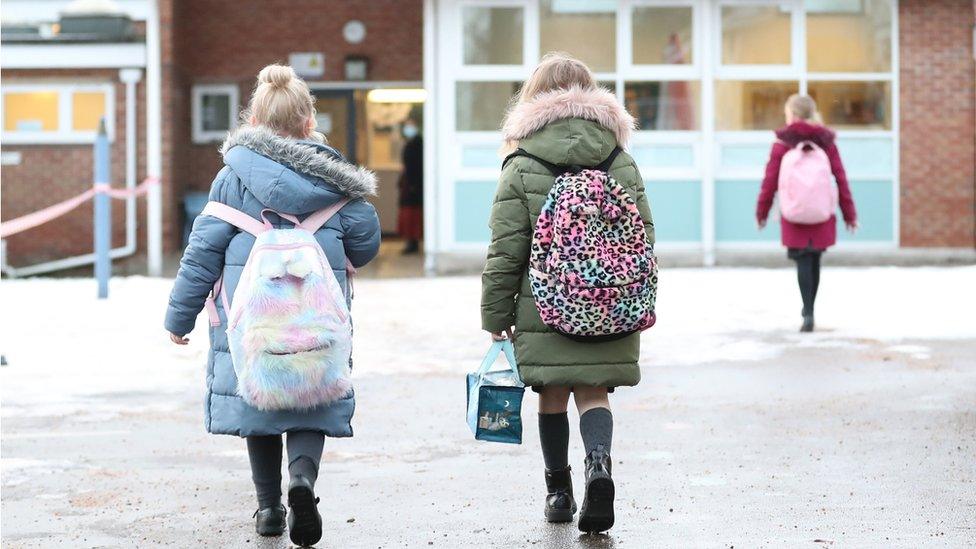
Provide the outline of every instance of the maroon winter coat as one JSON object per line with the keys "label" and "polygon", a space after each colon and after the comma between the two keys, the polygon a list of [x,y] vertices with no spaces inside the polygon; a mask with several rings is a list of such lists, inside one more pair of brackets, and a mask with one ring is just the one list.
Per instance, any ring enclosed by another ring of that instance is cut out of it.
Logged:
{"label": "maroon winter coat", "polygon": [[[783,156],[798,143],[804,141],[812,141],[822,148],[828,156],[833,174],[839,191],[839,205],[846,223],[850,224],[856,221],[856,211],[846,176],[836,144],[834,132],[823,126],[801,121],[789,125],[776,131],[777,141],[773,144],[758,199],[756,215],[758,221],[763,222],[767,219],[778,185],[780,167]],[[836,243],[836,217],[832,216],[829,220],[818,224],[803,224],[793,223],[781,218],[781,230],[782,244],[789,248],[811,248],[823,250]]]}

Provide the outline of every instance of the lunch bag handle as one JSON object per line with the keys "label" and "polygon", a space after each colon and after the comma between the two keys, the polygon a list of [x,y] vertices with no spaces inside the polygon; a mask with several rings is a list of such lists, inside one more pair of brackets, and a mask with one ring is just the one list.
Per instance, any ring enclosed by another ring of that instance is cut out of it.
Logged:
{"label": "lunch bag handle", "polygon": [[494,341],[488,351],[478,371],[480,377],[488,372],[498,357],[500,353],[504,353],[509,368],[513,373],[519,384],[523,384],[517,368],[517,364],[514,352],[514,348],[510,339],[498,341]]}

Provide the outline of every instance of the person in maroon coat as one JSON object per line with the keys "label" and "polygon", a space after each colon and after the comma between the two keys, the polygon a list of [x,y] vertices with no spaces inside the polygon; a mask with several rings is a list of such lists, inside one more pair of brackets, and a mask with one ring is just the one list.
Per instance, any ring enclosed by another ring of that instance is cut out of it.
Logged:
{"label": "person in maroon coat", "polygon": [[[785,106],[786,126],[776,131],[777,140],[772,147],[757,203],[756,216],[760,230],[765,226],[778,187],[780,167],[784,155],[802,141],[811,141],[824,150],[829,159],[832,173],[838,187],[839,204],[847,229],[853,233],[857,228],[857,214],[844,169],[835,140],[835,133],[821,124],[814,99],[804,95],[792,95]],[[796,262],[798,281],[803,304],[802,315],[804,320],[800,331],[811,332],[814,326],[814,304],[820,280],[820,261],[822,253],[836,242],[836,216],[818,224],[801,224],[788,221],[780,216],[782,244],[788,248],[788,257]]]}

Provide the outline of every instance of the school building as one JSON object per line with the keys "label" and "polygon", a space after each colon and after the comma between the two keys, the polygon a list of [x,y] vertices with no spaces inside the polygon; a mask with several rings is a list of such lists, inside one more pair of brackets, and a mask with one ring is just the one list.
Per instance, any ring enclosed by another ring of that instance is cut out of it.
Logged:
{"label": "school building", "polygon": [[[198,212],[221,161],[216,149],[226,132],[237,124],[259,68],[274,61],[291,63],[314,89],[320,130],[349,157],[379,173],[380,193],[375,201],[385,233],[395,234],[402,123],[409,117],[422,120],[425,152],[425,260],[429,271],[447,271],[476,265],[483,257],[488,237],[487,219],[499,169],[500,122],[512,95],[545,51],[566,51],[586,61],[640,122],[630,150],[640,165],[655,216],[659,254],[692,257],[707,264],[740,254],[779,254],[777,223],[760,232],[755,228],[754,205],[774,129],[782,124],[782,104],[791,93],[805,92],[817,99],[826,123],[835,129],[859,212],[861,230],[854,236],[842,233],[839,252],[882,257],[912,254],[973,259],[976,248],[976,0],[341,0],[4,0],[0,68],[2,95],[2,220],[12,219],[82,192],[92,184],[91,146],[99,119],[106,118],[113,151],[112,184],[123,187],[156,175],[162,182],[146,201],[114,204],[116,257],[146,258],[152,273],[180,250],[188,221]],[[91,204],[49,223],[5,240],[4,273],[21,276],[84,263],[91,248]]]}

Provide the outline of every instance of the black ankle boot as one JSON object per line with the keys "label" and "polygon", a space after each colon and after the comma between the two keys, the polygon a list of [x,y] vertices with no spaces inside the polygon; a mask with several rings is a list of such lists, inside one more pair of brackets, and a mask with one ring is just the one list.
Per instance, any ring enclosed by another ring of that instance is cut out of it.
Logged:
{"label": "black ankle boot", "polygon": [[315,497],[312,484],[306,477],[300,475],[293,478],[290,484],[288,494],[288,504],[292,511],[288,515],[288,523],[290,538],[293,543],[301,547],[312,546],[322,538],[322,519],[317,509],[319,499]]}
{"label": "black ankle boot", "polygon": [[571,469],[568,465],[563,469],[545,471],[545,477],[548,493],[545,508],[545,517],[548,522],[570,522],[577,510],[577,506],[573,496]]}
{"label": "black ankle boot", "polygon": [[585,472],[586,484],[585,493],[578,525],[579,529],[584,532],[595,533],[606,531],[612,527],[614,523],[613,501],[615,492],[615,488],[611,476],[612,463],[610,456],[605,450],[602,444],[600,445],[585,458]]}
{"label": "black ankle boot", "polygon": [[262,536],[278,536],[282,535],[285,529],[286,510],[284,506],[279,504],[256,511],[254,515],[256,519],[256,532]]}
{"label": "black ankle boot", "polygon": [[814,317],[812,313],[810,314],[803,314],[803,322],[799,332],[814,332]]}

